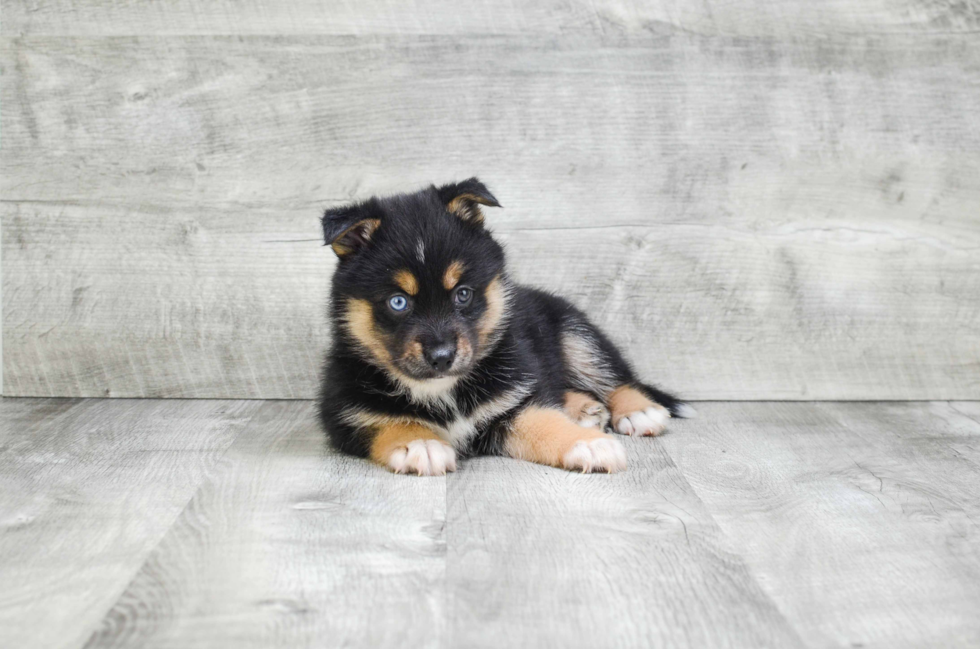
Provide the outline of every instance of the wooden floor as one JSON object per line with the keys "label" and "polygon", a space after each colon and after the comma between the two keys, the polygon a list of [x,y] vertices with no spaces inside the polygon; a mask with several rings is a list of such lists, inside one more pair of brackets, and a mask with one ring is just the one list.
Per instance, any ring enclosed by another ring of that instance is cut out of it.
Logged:
{"label": "wooden floor", "polygon": [[976,647],[980,638],[980,402],[878,403],[700,403],[701,418],[679,422],[661,439],[626,440],[631,468],[620,475],[579,475],[496,457],[468,461],[449,478],[401,477],[331,451],[317,429],[310,401],[240,401],[4,399],[0,404],[0,641],[2,647],[580,647]]}

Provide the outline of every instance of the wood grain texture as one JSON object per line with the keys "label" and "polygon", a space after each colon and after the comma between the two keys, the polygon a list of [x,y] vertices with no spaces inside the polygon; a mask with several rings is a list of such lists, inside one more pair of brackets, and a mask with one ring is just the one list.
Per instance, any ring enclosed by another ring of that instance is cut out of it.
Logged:
{"label": "wood grain texture", "polygon": [[880,35],[785,41],[682,34],[609,33],[574,36],[365,36],[98,38],[29,37],[4,41],[2,82],[4,375],[7,394],[49,396],[311,397],[326,336],[322,307],[332,260],[318,245],[317,216],[323,207],[372,194],[479,174],[507,207],[488,218],[507,245],[516,277],[567,294],[626,346],[642,374],[691,398],[843,399],[974,398],[980,393],[980,153],[980,128],[972,116],[980,102],[980,43],[971,35]]}
{"label": "wood grain texture", "polygon": [[849,0],[833,0],[817,3],[797,1],[724,2],[719,0],[660,0],[652,3],[639,0],[550,0],[514,3],[503,0],[479,0],[422,2],[390,0],[324,3],[313,0],[293,0],[285,4],[267,0],[177,0],[159,4],[125,0],[28,0],[4,3],[3,35],[48,34],[73,35],[192,34],[427,34],[596,33],[684,31],[781,38],[816,34],[917,32],[932,33],[977,32],[980,28],[980,6],[973,0],[863,0],[859,5]]}
{"label": "wood grain texture", "polygon": [[267,402],[223,458],[222,471],[203,485],[89,640],[87,647],[420,647],[444,646],[444,612],[446,479],[394,475],[370,463],[330,452],[308,402]]}
{"label": "wood grain texture", "polygon": [[0,584],[0,647],[78,647],[84,642],[143,563],[258,405],[245,402],[203,402],[16,400],[0,399]]}
{"label": "wood grain texture", "polygon": [[[806,645],[766,595],[656,439],[625,439],[629,456],[628,471],[610,476],[582,475],[504,458],[470,460],[449,477],[447,581],[450,589],[452,646],[469,647],[774,647],[802,647]],[[674,427],[680,437],[694,424],[684,422]]]}
{"label": "wood grain texture", "polygon": [[767,593],[812,647],[968,647],[980,644],[980,626],[976,613],[980,608],[980,403],[828,404],[698,404],[703,416],[691,430],[664,438],[665,447],[717,523],[741,551]]}
{"label": "wood grain texture", "polygon": [[[70,393],[104,396],[213,397],[235,393],[244,397],[301,398],[313,395],[327,337],[325,306],[332,254],[316,242],[294,243],[287,240],[318,224],[315,212],[289,218],[271,211],[202,211],[193,216],[168,210],[158,215],[101,209],[62,211],[44,234],[26,235],[15,244],[30,263],[4,268],[7,290],[5,345],[23,352],[19,369],[8,363],[7,394],[56,394],[67,388]],[[59,319],[73,311],[81,319],[43,327],[41,313],[53,305]],[[18,223],[40,223],[44,213],[29,208],[24,218],[9,219],[11,237]],[[65,238],[61,246],[42,243],[54,232]],[[115,220],[112,237],[103,229],[107,218]]]}
{"label": "wood grain texture", "polygon": [[93,401],[5,399],[0,403],[0,645],[15,647],[313,647],[648,646],[693,647],[974,647],[980,637],[980,402],[888,403],[703,403],[700,418],[676,423],[664,437],[627,441],[631,465],[624,474],[579,475],[508,459],[467,459],[449,479],[394,476],[367,462],[338,456],[326,447],[309,402]]}

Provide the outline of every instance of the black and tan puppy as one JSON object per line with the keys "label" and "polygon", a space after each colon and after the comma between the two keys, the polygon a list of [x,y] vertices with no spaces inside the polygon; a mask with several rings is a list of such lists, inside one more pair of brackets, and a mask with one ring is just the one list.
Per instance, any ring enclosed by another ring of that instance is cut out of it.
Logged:
{"label": "black and tan puppy", "polygon": [[325,240],[340,258],[332,283],[332,347],[327,358],[320,408],[322,421],[338,449],[372,460],[396,472],[435,476],[456,469],[457,454],[501,454],[570,470],[615,472],[626,467],[626,454],[620,442],[604,432],[607,424],[623,435],[656,435],[664,430],[668,418],[694,412],[673,397],[639,381],[617,348],[577,309],[560,297],[512,283],[506,275],[504,251],[484,226],[480,205],[500,206],[484,185],[474,178],[463,182],[328,210],[322,220]]}

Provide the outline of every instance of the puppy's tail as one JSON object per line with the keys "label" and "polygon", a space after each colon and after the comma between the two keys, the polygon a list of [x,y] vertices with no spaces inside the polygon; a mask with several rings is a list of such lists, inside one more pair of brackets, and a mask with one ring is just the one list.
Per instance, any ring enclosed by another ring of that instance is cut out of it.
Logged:
{"label": "puppy's tail", "polygon": [[665,392],[654,386],[648,384],[638,383],[637,386],[648,398],[665,407],[670,411],[672,417],[691,419],[697,417],[697,411],[689,404],[670,394]]}

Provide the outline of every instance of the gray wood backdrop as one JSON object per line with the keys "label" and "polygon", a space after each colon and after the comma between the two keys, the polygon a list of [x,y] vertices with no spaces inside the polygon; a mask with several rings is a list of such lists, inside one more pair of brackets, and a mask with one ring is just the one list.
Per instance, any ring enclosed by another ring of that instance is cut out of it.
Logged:
{"label": "gray wood backdrop", "polygon": [[333,258],[319,243],[318,217],[323,208],[368,195],[479,175],[506,206],[489,214],[518,278],[564,292],[630,349],[642,374],[695,399],[968,399],[980,397],[980,9],[977,0],[786,0],[779,2],[560,0],[516,2],[370,0],[341,3],[199,0],[154,3],[96,0],[2,2],[2,184],[3,390],[8,395],[302,398],[313,396],[326,336],[323,309]]}

